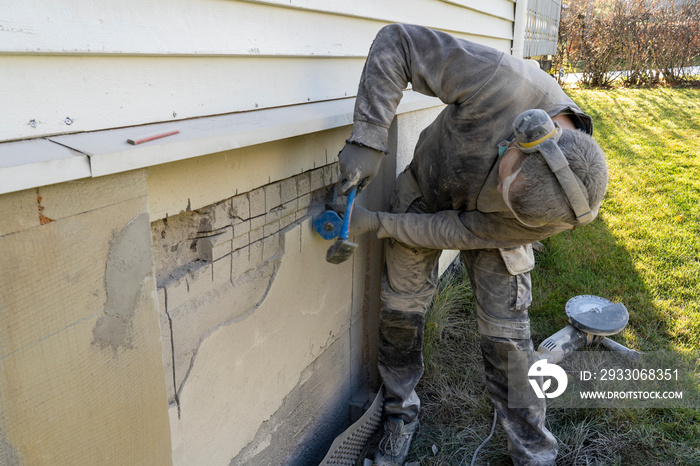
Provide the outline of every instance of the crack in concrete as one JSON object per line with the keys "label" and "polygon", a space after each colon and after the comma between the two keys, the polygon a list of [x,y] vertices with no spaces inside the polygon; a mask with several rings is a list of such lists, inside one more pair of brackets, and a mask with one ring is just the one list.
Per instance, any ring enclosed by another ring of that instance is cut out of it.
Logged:
{"label": "crack in concrete", "polygon": [[[172,365],[172,369],[173,387],[176,387],[175,362],[175,352],[173,332],[173,325],[172,318],[168,310],[168,303],[167,290],[164,294],[165,298],[165,313],[168,319],[168,323],[170,330],[171,361]],[[181,410],[179,398],[179,395],[174,388],[174,399],[177,409],[178,419],[182,418],[181,417]]]}
{"label": "crack in concrete", "polygon": [[[218,324],[202,334],[193,350],[187,370],[179,386],[175,385],[175,395],[178,408],[178,416],[180,407],[179,398],[191,374],[199,349],[204,341],[215,332],[220,329],[242,321],[246,319],[256,311],[263,303],[271,290],[284,255],[285,239],[284,230],[280,230],[280,238],[277,253],[272,256],[259,267],[260,268],[266,264],[272,262],[273,270],[271,274],[266,288],[260,300],[248,311],[229,320]],[[171,339],[173,350],[173,372],[174,382],[176,382],[175,371],[176,371],[175,360],[175,336],[172,329],[172,322],[170,319],[171,325]],[[234,284],[245,277],[239,277],[239,279],[230,283]],[[296,225],[296,223],[290,226]]]}

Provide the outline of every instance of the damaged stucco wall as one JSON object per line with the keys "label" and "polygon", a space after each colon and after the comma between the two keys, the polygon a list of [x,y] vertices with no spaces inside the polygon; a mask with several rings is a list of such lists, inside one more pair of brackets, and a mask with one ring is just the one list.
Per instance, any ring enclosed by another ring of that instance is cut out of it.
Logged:
{"label": "damaged stucco wall", "polygon": [[171,446],[156,299],[147,197],[146,171],[142,170],[100,179],[88,179],[0,195],[0,374],[0,465],[78,464],[170,464]]}
{"label": "damaged stucco wall", "polygon": [[[348,126],[123,173],[29,189],[0,196],[0,277],[4,282],[0,297],[0,464],[279,464],[302,465],[317,463],[338,433],[345,429],[378,381],[375,362],[382,244],[377,239],[355,238],[360,245],[349,261],[336,266],[324,261],[329,244],[312,229],[312,217],[324,209],[338,175],[337,156],[352,128]],[[380,174],[356,202],[375,211],[386,207],[397,171],[396,158],[386,156]],[[390,130],[392,154],[398,152],[397,137],[416,139],[421,126],[433,116],[433,109],[397,119]]]}
{"label": "damaged stucco wall", "polygon": [[[149,173],[153,211],[169,213],[159,218],[152,212],[152,232],[173,443],[173,464],[312,464],[349,422],[349,405],[353,395],[371,382],[369,312],[377,308],[379,267],[381,258],[379,241],[363,241],[351,259],[339,266],[325,262],[325,252],[331,243],[322,239],[312,228],[312,217],[322,211],[330,198],[331,186],[337,182],[337,156],[349,132],[348,127],[210,156],[197,165],[187,161],[154,168]],[[380,182],[357,201],[378,208],[385,203],[396,168],[387,162],[388,186]],[[190,185],[179,191],[181,212],[170,214],[176,207],[172,198],[161,193],[173,193],[184,172],[189,179],[210,178],[210,183]]]}
{"label": "damaged stucco wall", "polygon": [[171,403],[176,401],[194,364],[200,344],[219,328],[244,320],[263,303],[274,282],[286,250],[290,247],[302,248],[301,238],[293,238],[288,246],[288,233],[298,231],[303,221],[308,218],[310,205],[323,206],[329,195],[326,186],[336,180],[334,167],[329,165],[271,184],[200,209],[153,222],[152,229],[161,306],[171,335],[164,335],[173,342],[173,383],[169,390]]}
{"label": "damaged stucco wall", "polygon": [[[348,262],[335,266],[324,261],[330,242],[322,240],[312,227],[312,218],[324,209],[338,175],[337,156],[352,128],[346,127],[206,157],[195,164],[187,160],[150,169],[152,229],[163,337],[166,372],[175,464],[313,464],[349,422],[351,399],[367,388],[378,388],[375,364],[382,244],[375,238],[354,238],[361,245]],[[385,158],[380,175],[358,198],[358,203],[376,211],[386,208],[397,172],[406,167],[419,133],[437,114],[439,107],[399,116],[389,132],[392,155]],[[181,184],[187,179],[210,182]]]}

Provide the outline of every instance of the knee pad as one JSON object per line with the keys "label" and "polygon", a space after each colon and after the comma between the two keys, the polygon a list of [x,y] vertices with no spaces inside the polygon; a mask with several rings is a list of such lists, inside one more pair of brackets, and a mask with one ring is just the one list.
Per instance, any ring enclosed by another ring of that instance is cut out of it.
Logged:
{"label": "knee pad", "polygon": [[378,355],[381,361],[386,365],[399,367],[403,366],[422,365],[422,350],[425,318],[423,314],[415,312],[407,312],[391,310],[382,310],[380,314]]}

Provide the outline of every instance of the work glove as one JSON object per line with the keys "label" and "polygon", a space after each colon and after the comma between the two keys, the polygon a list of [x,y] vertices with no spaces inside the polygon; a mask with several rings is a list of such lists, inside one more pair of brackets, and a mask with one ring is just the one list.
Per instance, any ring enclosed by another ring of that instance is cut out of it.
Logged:
{"label": "work glove", "polygon": [[351,143],[347,143],[338,155],[340,168],[340,193],[344,195],[351,191],[356,186],[358,193],[368,185],[378,172],[381,162],[383,153],[371,148]]}
{"label": "work glove", "polygon": [[370,211],[360,206],[354,205],[350,221],[349,232],[349,236],[357,236],[362,235],[368,232],[376,232],[380,226],[378,213],[376,212]]}
{"label": "work glove", "polygon": [[[370,211],[362,207],[355,204],[352,211],[349,228],[349,237],[358,236],[362,235],[368,232],[377,231],[380,225],[379,221],[379,217],[377,212]],[[344,215],[346,207],[347,206],[338,204],[332,206],[334,210]]]}

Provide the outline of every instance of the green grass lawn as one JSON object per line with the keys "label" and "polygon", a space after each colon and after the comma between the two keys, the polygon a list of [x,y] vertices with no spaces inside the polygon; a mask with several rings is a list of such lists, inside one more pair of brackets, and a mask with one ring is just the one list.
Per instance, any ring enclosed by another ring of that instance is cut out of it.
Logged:
{"label": "green grass lawn", "polygon": [[[595,137],[606,153],[611,179],[599,216],[591,225],[544,240],[546,250],[538,255],[533,277],[532,332],[535,345],[568,323],[563,307],[570,297],[587,293],[625,304],[630,313],[630,325],[613,339],[639,351],[665,351],[694,355],[700,351],[700,89],[659,89],[573,90],[568,93],[594,119]],[[484,385],[474,308],[468,283],[459,269],[453,279],[444,279],[426,325],[426,374],[418,389],[423,402],[421,434],[412,447],[410,461],[439,465],[470,464],[474,450],[489,434],[494,413]],[[700,465],[700,410],[688,409],[549,409],[548,426],[560,442],[559,465],[605,464],[636,465],[667,464]],[[499,426],[490,442],[481,450],[476,464],[509,464],[505,436]]]}

